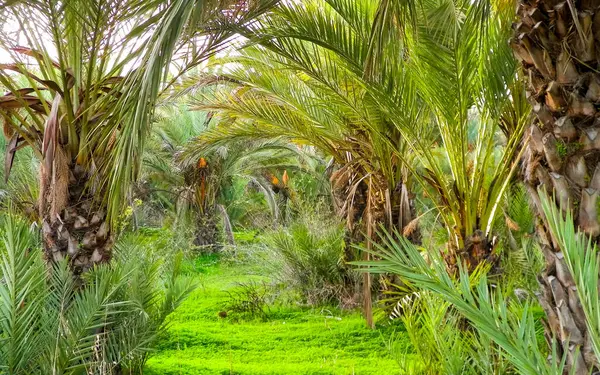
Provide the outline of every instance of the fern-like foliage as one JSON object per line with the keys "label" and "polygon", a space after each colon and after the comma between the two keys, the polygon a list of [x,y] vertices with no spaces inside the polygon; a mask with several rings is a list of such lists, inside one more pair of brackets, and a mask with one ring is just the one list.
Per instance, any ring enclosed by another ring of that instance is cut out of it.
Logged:
{"label": "fern-like foliage", "polygon": [[8,214],[1,217],[0,230],[0,339],[0,367],[5,374],[74,374],[95,373],[110,374],[125,370],[140,371],[157,337],[165,328],[165,319],[185,298],[195,286],[192,280],[180,274],[181,255],[168,265],[148,255],[148,250],[130,246],[126,249],[121,245],[118,255],[112,264],[97,267],[85,275],[84,284],[74,281],[66,260],[48,267],[41,257],[36,230],[14,215]]}
{"label": "fern-like foliage", "polygon": [[[464,319],[468,321],[477,336],[490,343],[490,350],[497,352],[511,367],[513,372],[530,375],[539,374],[548,375],[562,373],[565,368],[565,359],[559,363],[547,361],[545,350],[538,344],[535,322],[531,307],[534,302],[528,299],[522,302],[489,285],[484,269],[479,268],[469,276],[462,266],[458,281],[449,275],[444,264],[437,251],[427,252],[428,260],[424,256],[422,251],[403,237],[396,239],[391,234],[382,234],[382,244],[375,245],[372,254],[381,260],[368,262],[354,262],[365,271],[376,273],[389,273],[397,275],[407,284],[416,289],[432,294],[443,301]],[[467,335],[459,323],[451,323],[462,341]],[[447,308],[443,303],[433,308],[434,313]],[[553,356],[556,356],[555,345],[553,345]],[[501,361],[500,366],[507,365]],[[471,358],[476,353],[470,353]]]}
{"label": "fern-like foliage", "polygon": [[327,217],[304,214],[288,227],[278,229],[263,236],[266,247],[264,262],[277,280],[284,283],[300,292],[304,302],[313,305],[324,303],[338,303],[345,307],[354,306],[359,279],[357,273],[345,264],[346,251],[343,225],[338,221]]}
{"label": "fern-like foliage", "polygon": [[535,216],[529,202],[528,194],[525,187],[521,184],[516,184],[507,191],[506,201],[507,213],[508,217],[517,224],[517,227],[511,229],[521,234],[530,234],[534,232]]}
{"label": "fern-like foliage", "polygon": [[567,265],[575,283],[578,297],[586,317],[586,323],[595,355],[600,359],[600,303],[599,292],[600,258],[597,245],[575,226],[572,212],[567,210],[566,215],[553,203],[553,199],[548,197],[546,193],[540,192],[542,207],[549,224],[552,235],[558,241],[560,248],[563,252]]}

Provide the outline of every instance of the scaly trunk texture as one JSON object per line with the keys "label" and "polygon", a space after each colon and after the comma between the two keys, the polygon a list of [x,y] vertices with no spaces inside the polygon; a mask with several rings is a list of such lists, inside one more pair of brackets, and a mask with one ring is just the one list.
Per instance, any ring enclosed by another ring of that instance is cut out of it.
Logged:
{"label": "scaly trunk texture", "polygon": [[[332,187],[333,199],[337,215],[347,220],[347,241],[352,244],[366,243],[367,249],[371,250],[373,242],[377,242],[377,232],[382,224],[391,233],[396,230],[414,243],[420,243],[421,237],[415,213],[414,197],[409,191],[406,185],[401,183],[391,192],[388,186],[388,182],[381,173],[369,173],[365,171],[357,172],[351,168],[343,167],[332,173],[330,180]],[[364,273],[362,285],[363,311],[368,328],[374,328],[372,308],[372,296],[373,284],[378,285],[383,289],[388,289],[390,275],[381,275],[380,280],[374,280],[369,273]],[[345,260],[348,262],[356,260],[351,246],[346,246]],[[369,252],[363,252],[362,257],[363,262],[371,260]]]}
{"label": "scaly trunk texture", "polygon": [[78,165],[71,167],[67,161],[64,153],[60,152],[55,162],[54,168],[55,172],[52,178],[48,178],[43,166],[41,171],[40,208],[40,216],[42,220],[42,234],[45,256],[48,262],[53,262],[68,258],[70,267],[76,278],[96,264],[110,261],[112,253],[113,237],[103,210],[98,209],[94,204],[93,197],[84,190],[90,174]]}
{"label": "scaly trunk texture", "polygon": [[514,25],[515,35],[511,42],[515,56],[521,61],[528,86],[527,93],[536,115],[528,134],[529,142],[524,164],[524,178],[541,218],[537,230],[546,260],[546,269],[539,278],[542,287],[538,297],[547,315],[546,336],[559,338],[561,352],[567,355],[567,368],[573,365],[577,366],[577,374],[588,374],[599,367],[590,344],[585,319],[575,287],[560,250],[553,241],[542,217],[537,190],[538,186],[556,195],[556,203],[563,211],[570,210],[580,228],[597,242],[600,238],[600,225],[598,217],[598,199],[600,192],[600,72],[600,2],[596,0],[574,0],[566,1],[544,0],[520,0],[517,12],[521,22]]}
{"label": "scaly trunk texture", "polygon": [[475,230],[471,235],[466,237],[463,249],[458,249],[451,243],[448,244],[448,250],[443,255],[446,265],[448,271],[451,275],[458,276],[459,272],[459,268],[458,261],[465,265],[468,272],[471,273],[481,264],[485,262],[491,266],[490,272],[493,274],[500,272],[498,268],[498,257],[495,251],[496,243],[494,241],[490,241],[483,231],[479,230]]}
{"label": "scaly trunk texture", "polygon": [[[363,243],[367,231],[366,218],[368,211],[371,212],[375,230],[379,230],[381,224],[391,232],[396,230],[415,244],[421,244],[421,235],[416,214],[414,195],[405,184],[400,183],[392,191],[387,187],[388,183],[382,175],[373,174],[371,185],[368,179],[357,181],[367,172],[357,173],[349,168],[341,168],[332,173],[330,179],[334,206],[337,216],[346,220],[348,232],[348,242],[355,243]],[[354,261],[354,254],[347,253],[346,261]],[[371,208],[369,209],[369,202],[371,202]]]}
{"label": "scaly trunk texture", "polygon": [[204,253],[212,253],[219,250],[220,231],[217,222],[217,218],[215,210],[211,210],[204,213],[199,213],[197,218],[194,245],[201,247],[201,251]]}

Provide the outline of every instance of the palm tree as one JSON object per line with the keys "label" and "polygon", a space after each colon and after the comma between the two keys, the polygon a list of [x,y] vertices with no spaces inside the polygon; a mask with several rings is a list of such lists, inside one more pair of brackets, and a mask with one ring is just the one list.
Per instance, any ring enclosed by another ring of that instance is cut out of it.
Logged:
{"label": "palm tree", "polygon": [[560,340],[562,350],[567,356],[569,365],[577,366],[576,374],[586,374],[598,367],[598,358],[592,350],[586,319],[595,319],[584,314],[573,277],[567,269],[564,254],[566,250],[551,232],[548,220],[543,215],[539,192],[554,192],[553,204],[574,217],[575,222],[596,244],[600,236],[600,221],[598,215],[598,196],[600,192],[600,168],[598,156],[598,104],[600,100],[600,78],[597,55],[600,50],[600,11],[595,1],[563,2],[542,0],[537,2],[520,1],[518,5],[518,21],[511,43],[515,56],[522,64],[529,99],[536,114],[527,133],[527,152],[524,158],[524,178],[537,211],[541,216],[537,226],[537,232],[546,261],[546,269],[539,277],[542,288],[539,299],[547,315],[546,335]]}
{"label": "palm tree", "polygon": [[0,292],[3,297],[0,301],[0,328],[3,343],[0,349],[0,365],[6,374],[75,374],[96,373],[107,374],[140,373],[158,337],[165,333],[167,318],[197,286],[192,277],[181,275],[180,268],[182,254],[173,257],[169,264],[146,247],[140,245],[140,237],[117,243],[116,258],[110,265],[102,265],[83,276],[91,281],[82,288],[73,278],[66,259],[52,265],[52,273],[48,276],[48,265],[44,263],[40,252],[34,251],[39,245],[39,233],[27,221],[5,212],[0,218],[0,275],[3,281],[0,285]]}
{"label": "palm tree", "polygon": [[[5,133],[10,140],[7,152],[11,156],[21,147],[30,146],[41,161],[39,212],[41,219],[46,259],[55,262],[68,256],[73,272],[78,275],[93,265],[110,260],[114,225],[129,193],[129,186],[137,175],[156,97],[182,74],[225,45],[235,33],[233,25],[246,23],[269,8],[276,0],[255,1],[251,3],[236,1],[139,1],[123,0],[101,1],[90,0],[70,1],[41,0],[24,3],[18,2],[2,8],[0,17],[4,22],[0,39],[1,47],[11,55],[12,63],[0,65],[0,82],[9,92],[0,99],[0,113],[4,119]],[[178,68],[169,83],[162,83],[169,68]],[[9,29],[12,24],[18,28],[15,33]],[[12,157],[6,165],[10,171]],[[19,84],[25,78],[27,86]]]}
{"label": "palm tree", "polygon": [[[391,224],[401,230],[411,221],[396,220],[404,205],[396,204],[401,194],[398,187],[420,185],[434,200],[448,234],[451,258],[465,249],[473,234],[491,239],[491,229],[497,213],[500,200],[516,167],[516,156],[520,150],[514,138],[523,133],[528,111],[522,88],[514,79],[516,67],[510,50],[503,41],[511,33],[505,29],[512,16],[507,8],[495,9],[486,2],[443,1],[438,4],[425,3],[411,11],[412,22],[404,23],[399,17],[406,12],[403,8],[393,8],[390,2],[358,2],[351,5],[342,0],[313,1],[282,5],[253,32],[261,46],[246,49],[243,55],[226,60],[242,67],[221,74],[211,82],[230,90],[208,99],[204,106],[227,117],[226,136],[274,137],[283,135],[313,144],[334,157],[343,168],[335,176],[334,181],[351,182],[349,192],[358,193],[361,185],[371,198],[362,200],[376,222]],[[506,147],[498,147],[498,134],[504,132]],[[345,194],[353,202],[362,202],[352,194]],[[441,151],[431,146],[435,141],[441,142]],[[379,27],[385,27],[386,33],[377,33]],[[377,40],[382,35],[388,35],[386,40]],[[386,210],[394,206],[391,216]],[[247,126],[250,122],[261,126]],[[468,135],[475,128],[475,136]],[[264,67],[274,70],[266,73]]]}
{"label": "palm tree", "polygon": [[183,183],[179,189],[179,200],[178,205],[179,217],[191,215],[196,224],[195,245],[215,247],[218,242],[218,226],[216,221],[219,216],[223,217],[224,227],[228,242],[233,243],[232,227],[227,210],[230,203],[228,194],[238,182],[244,181],[261,192],[269,208],[274,223],[283,222],[285,218],[285,204],[291,198],[287,179],[281,181],[277,176],[287,175],[287,171],[307,172],[300,165],[306,156],[296,146],[280,141],[262,141],[249,142],[232,142],[225,146],[208,146],[204,149],[194,148],[193,153],[199,155],[191,159],[197,162],[190,162],[189,154],[180,166],[183,173]]}
{"label": "palm tree", "polygon": [[[234,65],[223,72],[217,71],[213,79],[202,79],[203,85],[207,82],[217,87],[216,94],[206,94],[199,108],[214,112],[221,123],[215,130],[203,135],[199,140],[200,144],[215,143],[232,139],[286,139],[293,142],[311,145],[333,158],[335,170],[330,177],[339,214],[345,218],[354,243],[372,237],[378,225],[403,230],[413,224],[410,235],[417,240],[419,232],[414,229],[416,214],[412,190],[413,182],[402,159],[411,160],[407,145],[399,132],[391,126],[372,96],[365,89],[362,77],[365,67],[370,29],[375,9],[373,2],[360,1],[344,9],[333,6],[340,2],[307,1],[300,4],[284,4],[275,13],[247,32],[247,36],[258,39],[261,45],[245,49],[242,55],[216,61],[215,65]],[[370,304],[370,282],[367,274],[365,280],[365,306]],[[424,127],[420,137],[431,140],[429,129]],[[405,105],[406,110],[414,110],[415,106]],[[351,46],[346,46],[343,38],[347,38]],[[359,21],[358,25],[351,22],[352,17]],[[387,91],[395,97],[401,94]],[[344,11],[352,13],[345,18]]]}
{"label": "palm tree", "polygon": [[294,145],[279,140],[239,142],[231,139],[226,142],[208,143],[201,146],[194,139],[212,128],[210,122],[212,115],[197,111],[190,111],[185,105],[167,108],[161,108],[157,116],[159,120],[154,129],[157,141],[149,150],[145,158],[145,170],[144,183],[147,187],[140,190],[155,190],[159,193],[168,192],[167,201],[176,203],[170,207],[177,215],[177,220],[185,225],[190,224],[195,227],[194,242],[197,246],[212,247],[218,245],[220,235],[218,221],[222,216],[228,242],[233,243],[232,223],[229,218],[228,209],[232,202],[231,191],[236,189],[238,185],[250,185],[261,192],[275,222],[281,218],[280,207],[277,196],[290,198],[288,179],[288,172],[311,173],[307,167],[313,157]]}
{"label": "palm tree", "polygon": [[[337,196],[340,216],[346,217],[348,229],[355,233],[355,239],[361,239],[360,234],[355,224],[365,219],[368,202],[365,195],[371,185],[370,194],[373,202],[377,201],[377,213],[371,213],[380,222],[403,228],[414,218],[414,208],[402,207],[399,201],[386,203],[386,196],[393,196],[395,190],[406,189],[410,181],[402,181],[406,174],[398,158],[390,158],[393,148],[404,147],[398,133],[388,135],[401,145],[391,145],[377,136],[386,129],[386,124],[378,118],[378,107],[364,99],[365,91],[360,89],[358,75],[348,75],[342,83],[347,86],[347,92],[326,86],[322,81],[329,78],[326,72],[316,70],[311,72],[312,76],[297,76],[291,69],[299,73],[307,73],[309,62],[301,60],[302,56],[286,51],[284,62],[279,51],[273,52],[263,47],[252,47],[244,50],[243,54],[215,61],[214,65],[236,64],[229,71],[216,74],[216,78],[208,81],[216,86],[216,93],[203,95],[197,108],[214,112],[219,126],[197,138],[198,147],[252,139],[285,139],[301,144],[311,144],[322,152],[333,157],[334,170],[331,176],[331,181]],[[296,10],[308,14],[316,14],[310,8],[305,11]],[[288,21],[278,20],[283,24]]]}
{"label": "palm tree", "polygon": [[[500,210],[499,206],[517,166],[518,155],[521,151],[518,138],[524,131],[529,109],[526,103],[523,89],[515,77],[516,66],[512,60],[510,50],[504,42],[510,35],[509,25],[512,18],[510,7],[495,7],[488,1],[448,1],[435,2],[381,2],[373,33],[374,40],[367,77],[379,71],[377,64],[386,65],[385,45],[396,44],[403,46],[403,57],[401,63],[415,86],[415,93],[431,115],[415,117],[387,99],[384,91],[369,82],[370,89],[390,120],[410,142],[410,149],[421,164],[412,168],[413,174],[434,202],[447,235],[446,261],[454,274],[457,270],[456,261],[465,262],[471,271],[483,261],[495,263],[493,226]],[[414,129],[432,123],[439,135],[441,150],[437,150],[422,142]],[[397,86],[402,87],[402,81],[398,80]]]}
{"label": "palm tree", "polygon": [[[413,192],[420,187],[429,196],[441,218],[441,224],[447,233],[446,257],[449,268],[456,270],[456,259],[468,263],[471,270],[484,261],[495,262],[492,228],[504,193],[517,166],[520,134],[524,132],[528,111],[522,87],[515,80],[516,67],[509,48],[504,42],[511,32],[506,28],[513,16],[509,8],[494,8],[486,1],[454,1],[426,2],[408,9],[390,1],[307,0],[299,4],[282,4],[261,24],[252,26],[247,35],[258,43],[226,61],[230,65],[222,72],[217,70],[213,79],[204,79],[222,89],[204,101],[203,107],[221,115],[224,123],[217,133],[207,134],[205,139],[214,141],[224,137],[281,137],[313,145],[333,157],[340,169],[331,177],[347,217],[350,231],[363,232],[370,239],[379,223],[409,235],[417,220]],[[506,147],[498,147],[498,135],[503,130]],[[435,141],[441,142],[441,151],[432,147]],[[476,129],[476,137],[469,137],[470,129]]]}

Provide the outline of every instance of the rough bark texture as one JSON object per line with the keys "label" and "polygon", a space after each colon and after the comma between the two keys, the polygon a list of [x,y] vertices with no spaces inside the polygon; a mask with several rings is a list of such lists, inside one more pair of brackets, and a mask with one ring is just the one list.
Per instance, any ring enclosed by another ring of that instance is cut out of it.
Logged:
{"label": "rough bark texture", "polygon": [[204,213],[198,213],[197,218],[195,234],[194,245],[199,246],[203,253],[211,253],[219,250],[220,230],[217,222],[218,218],[214,209],[212,209]]}
{"label": "rough bark texture", "polygon": [[553,241],[541,213],[537,189],[541,188],[556,196],[556,204],[563,210],[571,210],[579,227],[595,240],[599,240],[598,199],[600,191],[600,95],[600,2],[596,0],[572,0],[568,1],[540,0],[536,1],[520,0],[517,12],[520,19],[514,26],[515,34],[511,42],[515,55],[521,61],[528,86],[527,93],[536,116],[528,133],[529,142],[524,164],[524,178],[540,216],[537,230],[546,260],[546,270],[538,277],[542,287],[538,297],[547,315],[546,337],[558,337],[562,353],[567,353],[568,367],[574,363],[577,367],[577,374],[587,374],[599,367],[590,345],[585,319],[575,287],[560,250]]}
{"label": "rough bark texture", "polygon": [[[332,186],[333,199],[337,215],[347,220],[347,242],[356,244],[365,242],[369,250],[377,239],[377,232],[382,224],[391,234],[396,230],[414,243],[420,243],[421,237],[415,212],[414,197],[405,184],[400,183],[395,189],[391,190],[388,182],[382,174],[364,171],[357,171],[347,166],[333,172],[330,179]],[[368,328],[374,328],[372,305],[372,291],[375,285],[384,291],[397,281],[391,282],[392,275],[380,275],[380,279],[375,279],[368,273],[364,273],[362,285],[363,311]],[[354,261],[356,256],[351,246],[346,246],[345,261]],[[368,252],[363,252],[361,260],[366,261],[372,260]]]}
{"label": "rough bark texture", "polygon": [[475,230],[472,235],[466,237],[464,247],[459,249],[450,242],[447,250],[443,255],[448,271],[451,275],[458,276],[459,272],[459,261],[466,266],[467,271],[471,273],[481,264],[485,262],[491,266],[490,272],[494,274],[499,272],[498,265],[498,257],[495,250],[497,242],[488,239],[482,230]]}
{"label": "rough bark texture", "polygon": [[97,209],[93,203],[93,197],[85,193],[85,186],[90,174],[78,166],[70,168],[63,154],[56,158],[54,166],[55,173],[52,178],[47,178],[47,174],[43,167],[41,173],[41,186],[39,208],[42,221],[42,233],[45,256],[48,261],[52,262],[68,258],[71,269],[76,277],[97,264],[110,261],[112,253],[113,238],[103,210]]}
{"label": "rough bark texture", "polygon": [[[363,171],[359,173],[349,168],[341,168],[332,173],[330,179],[336,215],[346,220],[349,237],[348,240],[353,243],[359,243],[364,241],[367,230],[367,214],[370,214],[377,231],[382,224],[390,232],[396,230],[415,244],[421,244],[421,236],[416,215],[414,196],[404,183],[400,183],[392,190],[388,188],[388,183],[383,176],[374,174],[370,183],[368,179],[361,179],[367,172]],[[352,254],[348,254],[348,261],[354,260]]]}

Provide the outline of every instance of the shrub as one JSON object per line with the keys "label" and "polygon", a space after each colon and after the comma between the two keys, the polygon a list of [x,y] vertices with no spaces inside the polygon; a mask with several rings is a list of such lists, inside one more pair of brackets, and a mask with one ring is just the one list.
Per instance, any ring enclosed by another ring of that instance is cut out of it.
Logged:
{"label": "shrub", "polygon": [[399,338],[403,338],[407,334],[416,353],[416,357],[423,359],[419,362],[411,362],[405,363],[406,353],[404,348],[391,346],[390,350],[401,366],[401,374],[459,374],[463,375],[472,374],[517,374],[512,365],[499,352],[499,348],[486,336],[475,330],[465,328],[465,318],[449,303],[441,296],[426,291],[422,291],[404,305],[403,313],[400,318],[406,331]]}
{"label": "shrub", "polygon": [[0,367],[9,374],[66,374],[99,373],[104,374],[140,372],[157,337],[164,331],[166,318],[186,297],[194,287],[190,279],[180,275],[179,271],[182,255],[177,256],[168,264],[158,261],[148,248],[119,243],[113,263],[96,267],[84,275],[83,287],[74,280],[66,260],[48,267],[42,259],[37,233],[23,221],[11,215],[0,218],[0,276],[3,280],[0,284]]}
{"label": "shrub", "polygon": [[[414,346],[430,363],[423,364],[435,373],[478,374],[482,373],[499,374],[558,374],[567,369],[564,361],[547,361],[548,349],[540,344],[537,325],[534,315],[536,303],[532,296],[516,296],[512,281],[501,285],[492,285],[489,281],[485,268],[479,267],[472,274],[468,274],[464,267],[460,267],[460,274],[457,279],[451,277],[438,251],[427,251],[427,260],[419,249],[403,237],[395,239],[386,234],[374,252],[380,260],[369,262],[354,262],[358,265],[367,266],[370,273],[390,273],[398,275],[404,282],[419,290],[419,297],[406,306],[403,320]],[[550,349],[552,357],[560,359],[554,339]]]}
{"label": "shrub", "polygon": [[344,263],[345,242],[343,225],[333,219],[315,214],[311,215],[302,215],[292,224],[288,227],[279,229],[262,236],[266,246],[265,261],[267,267],[275,277],[275,279],[300,292],[305,302],[311,305],[336,302],[343,307],[354,307],[356,303],[359,280],[357,273]]}
{"label": "shrub", "polygon": [[260,282],[254,281],[236,283],[236,287],[231,290],[227,291],[228,297],[226,305],[228,311],[235,313],[248,315],[251,317],[259,317],[266,321],[270,312],[270,307],[273,303],[277,293],[273,293],[273,287],[264,281]]}

